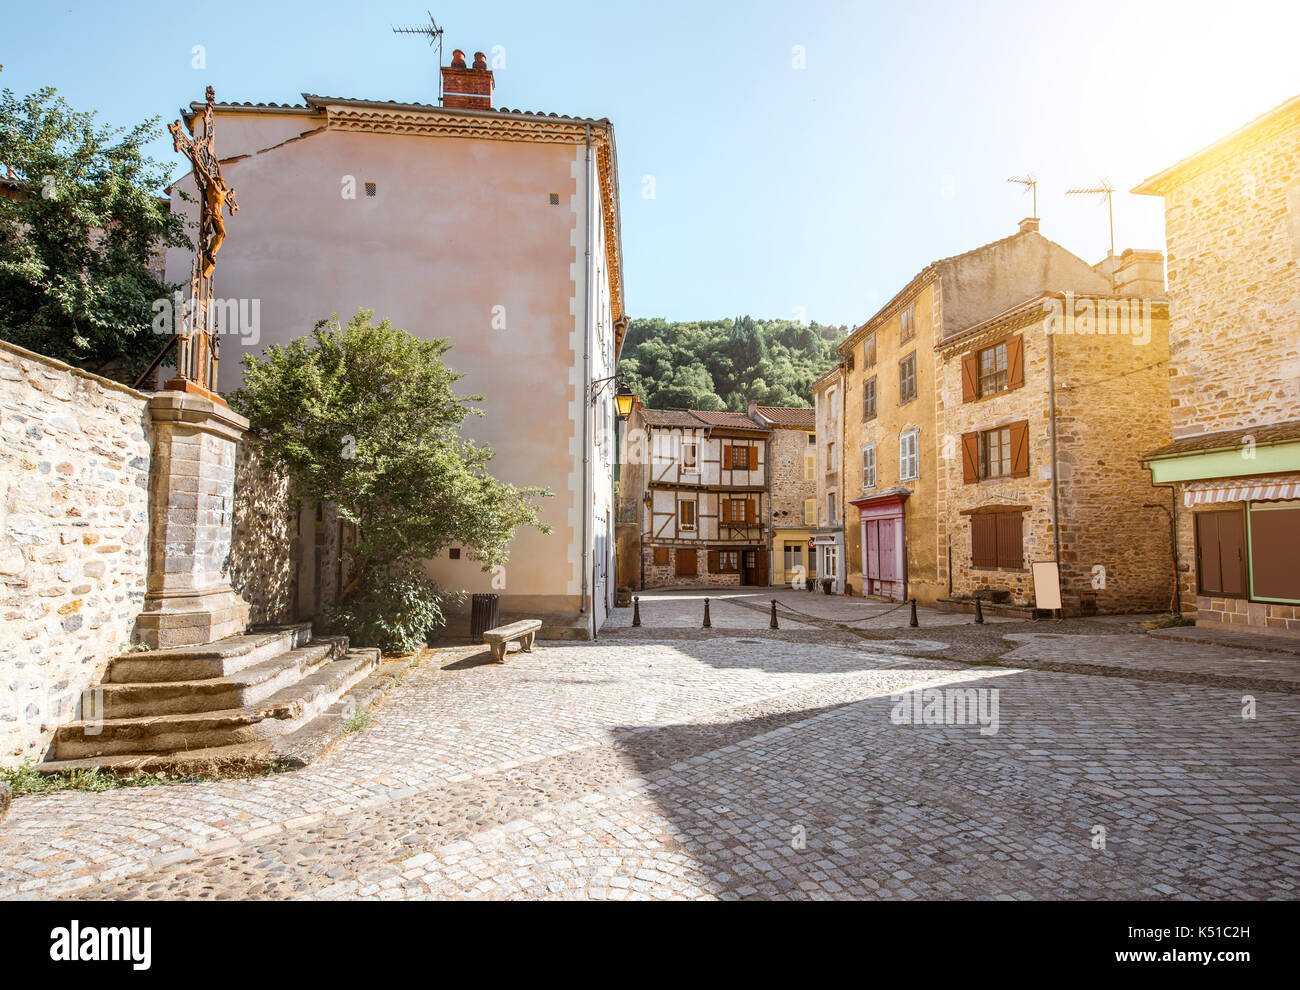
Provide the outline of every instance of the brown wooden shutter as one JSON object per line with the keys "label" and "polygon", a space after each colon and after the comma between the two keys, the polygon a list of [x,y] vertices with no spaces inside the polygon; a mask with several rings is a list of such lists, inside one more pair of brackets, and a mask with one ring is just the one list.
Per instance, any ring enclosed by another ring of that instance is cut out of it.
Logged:
{"label": "brown wooden shutter", "polygon": [[726,524],[730,522],[730,500],[724,496],[719,496],[719,508],[720,522]]}
{"label": "brown wooden shutter", "polygon": [[747,525],[752,525],[755,523],[756,511],[755,499],[747,499],[745,503],[745,521]]}
{"label": "brown wooden shutter", "polygon": [[963,483],[972,483],[979,481],[978,468],[978,444],[979,436],[977,432],[963,433],[962,440],[962,461]]}
{"label": "brown wooden shutter", "polygon": [[1011,474],[1016,477],[1023,477],[1029,475],[1028,428],[1027,420],[1010,424],[1010,441],[1012,453]]}
{"label": "brown wooden shutter", "polygon": [[1013,567],[1018,568],[1023,566],[1022,532],[1022,517],[1020,512],[996,514],[997,565],[1001,567]]}
{"label": "brown wooden shutter", "polygon": [[1239,511],[1215,513],[1219,516],[1218,534],[1220,565],[1222,573],[1222,592],[1226,595],[1245,595],[1245,548],[1243,513]]}
{"label": "brown wooden shutter", "polygon": [[721,470],[730,470],[732,467],[732,446],[724,444],[722,447],[722,453]]}
{"label": "brown wooden shutter", "polygon": [[1024,386],[1023,335],[1017,334],[1007,340],[1008,389],[1014,389]]}
{"label": "brown wooden shutter", "polygon": [[986,513],[971,515],[972,565],[978,568],[991,568],[997,566],[997,548],[995,515]]}
{"label": "brown wooden shutter", "polygon": [[676,560],[676,572],[678,576],[692,576],[697,574],[697,552],[694,550],[684,550],[678,549],[675,554]]}
{"label": "brown wooden shutter", "polygon": [[962,402],[969,402],[978,398],[978,354],[973,352],[962,357]]}
{"label": "brown wooden shutter", "polygon": [[747,470],[755,470],[757,466],[756,448],[752,446],[745,448],[746,454],[745,464]]}
{"label": "brown wooden shutter", "polygon": [[719,573],[719,552],[716,550],[710,550],[708,553],[708,569],[710,573]]}
{"label": "brown wooden shutter", "polygon": [[669,549],[665,547],[655,547],[653,553],[653,561],[655,565],[664,566],[670,563],[669,557],[670,553]]}

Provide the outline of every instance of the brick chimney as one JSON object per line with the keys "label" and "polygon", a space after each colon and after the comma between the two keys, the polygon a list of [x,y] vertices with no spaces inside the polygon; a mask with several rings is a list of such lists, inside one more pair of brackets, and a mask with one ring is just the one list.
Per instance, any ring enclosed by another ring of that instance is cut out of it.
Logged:
{"label": "brick chimney", "polygon": [[441,68],[443,88],[442,105],[447,108],[491,109],[494,84],[493,72],[488,69],[484,53],[476,51],[472,67],[467,67],[464,52],[457,48],[453,52],[451,65]]}
{"label": "brick chimney", "polygon": [[1035,217],[1029,217],[1022,219],[1019,223],[1019,233],[1039,232],[1039,218]]}
{"label": "brick chimney", "polygon": [[1125,249],[1119,257],[1114,274],[1116,293],[1121,296],[1147,298],[1162,298],[1166,296],[1164,257],[1161,251]]}

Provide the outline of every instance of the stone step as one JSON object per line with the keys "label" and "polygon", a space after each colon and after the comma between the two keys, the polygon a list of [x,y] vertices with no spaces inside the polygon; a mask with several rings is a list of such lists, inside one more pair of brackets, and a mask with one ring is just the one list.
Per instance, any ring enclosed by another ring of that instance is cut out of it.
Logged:
{"label": "stone step", "polygon": [[122,654],[110,661],[104,680],[108,683],[178,682],[225,677],[305,645],[312,639],[310,622],[292,625],[228,638],[200,647],[180,647],[162,650]]}
{"label": "stone step", "polygon": [[101,716],[107,719],[120,719],[156,715],[193,713],[248,707],[299,681],[322,665],[340,657],[347,652],[347,637],[316,638],[309,644],[244,668],[226,677],[178,681],[140,681],[129,683],[107,683],[100,686]]}
{"label": "stone step", "polygon": [[168,753],[252,744],[299,729],[370,673],[379,661],[378,649],[353,649],[341,657],[317,666],[309,675],[252,704],[216,710],[72,722],[59,727],[55,734],[54,749],[58,761],[136,754]]}

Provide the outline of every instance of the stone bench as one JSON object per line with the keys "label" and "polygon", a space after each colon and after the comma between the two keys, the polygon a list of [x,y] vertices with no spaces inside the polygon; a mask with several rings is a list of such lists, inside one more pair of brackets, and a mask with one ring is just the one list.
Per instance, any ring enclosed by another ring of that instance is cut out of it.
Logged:
{"label": "stone bench", "polygon": [[490,647],[494,660],[498,662],[503,662],[511,641],[519,640],[521,652],[531,652],[535,636],[542,624],[540,620],[528,619],[518,621],[483,632],[484,641]]}

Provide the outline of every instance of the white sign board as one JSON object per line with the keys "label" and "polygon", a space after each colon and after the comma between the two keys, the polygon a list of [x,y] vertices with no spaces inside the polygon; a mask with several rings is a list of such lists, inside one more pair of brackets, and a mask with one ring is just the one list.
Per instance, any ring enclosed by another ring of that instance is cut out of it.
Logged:
{"label": "white sign board", "polygon": [[1061,600],[1058,564],[1053,561],[1034,561],[1032,565],[1032,570],[1036,608],[1057,610],[1061,609]]}

